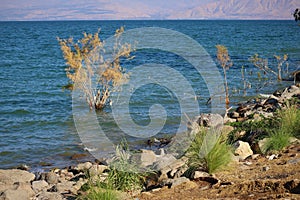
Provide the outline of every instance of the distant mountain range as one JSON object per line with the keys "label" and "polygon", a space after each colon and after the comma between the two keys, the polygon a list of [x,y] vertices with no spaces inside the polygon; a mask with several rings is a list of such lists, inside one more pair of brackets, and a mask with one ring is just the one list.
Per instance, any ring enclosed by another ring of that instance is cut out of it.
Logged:
{"label": "distant mountain range", "polygon": [[293,19],[292,14],[296,8],[300,8],[300,0],[143,0],[116,0],[112,1],[108,0],[91,0],[87,1],[77,0],[68,1],[64,0],[38,1],[14,0],[0,0],[4,1],[0,7],[0,20],[6,21],[9,20],[83,20],[130,19]]}
{"label": "distant mountain range", "polygon": [[188,9],[178,12],[174,12],[170,14],[167,18],[172,19],[293,19],[292,13],[297,7],[300,8],[300,0],[219,0],[221,1],[216,1],[200,6]]}

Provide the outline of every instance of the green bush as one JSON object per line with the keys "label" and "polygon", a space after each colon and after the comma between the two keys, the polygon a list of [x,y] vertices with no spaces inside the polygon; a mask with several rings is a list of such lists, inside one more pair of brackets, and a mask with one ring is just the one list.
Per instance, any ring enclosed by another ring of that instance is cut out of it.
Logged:
{"label": "green bush", "polygon": [[217,142],[212,149],[207,155],[205,158],[207,165],[208,171],[209,173],[213,173],[219,170],[221,170],[228,166],[232,159],[232,153],[231,147],[219,138]]}
{"label": "green bush", "polygon": [[269,138],[267,139],[266,143],[263,147],[262,151],[266,153],[275,151],[279,151],[283,149],[284,148],[289,145],[289,141],[291,136],[290,134],[281,130],[279,130],[271,133]]}
{"label": "green bush", "polygon": [[93,187],[93,188],[89,190],[87,194],[83,196],[81,196],[77,199],[84,200],[117,200],[119,199],[117,194],[116,191],[108,189],[99,188],[95,187]]}
{"label": "green bush", "polygon": [[189,159],[188,164],[191,169],[195,170],[200,169],[208,172],[213,173],[226,167],[227,167],[231,160],[232,156],[231,147],[227,144],[222,136],[220,138],[218,131],[214,130],[215,131],[208,131],[204,129],[201,129],[194,139],[191,145],[186,154]]}
{"label": "green bush", "polygon": [[263,152],[267,152],[278,151],[282,150],[284,147],[288,146],[290,142],[289,142],[291,137],[294,136],[299,138],[300,134],[300,111],[297,107],[296,105],[291,105],[287,104],[286,108],[283,108],[277,112],[275,117],[278,124],[279,124],[279,128],[273,130],[269,135],[269,137],[266,143],[263,148]]}
{"label": "green bush", "polygon": [[294,136],[299,138],[300,136],[300,109],[298,109],[296,105],[291,105],[287,104],[287,107],[283,109],[279,110],[279,111],[277,114],[280,125],[280,131]]}
{"label": "green bush", "polygon": [[117,190],[125,192],[129,192],[142,189],[144,181],[144,174],[139,173],[136,165],[130,163],[129,158],[129,153],[128,146],[126,141],[122,141],[121,144],[116,147],[116,156],[114,160],[110,165],[110,167],[107,178],[103,181],[101,181],[95,177],[91,177],[87,171],[85,176],[89,179],[86,184],[82,186],[81,190],[85,193],[79,196],[78,199],[87,200],[99,200],[103,200],[118,199]]}

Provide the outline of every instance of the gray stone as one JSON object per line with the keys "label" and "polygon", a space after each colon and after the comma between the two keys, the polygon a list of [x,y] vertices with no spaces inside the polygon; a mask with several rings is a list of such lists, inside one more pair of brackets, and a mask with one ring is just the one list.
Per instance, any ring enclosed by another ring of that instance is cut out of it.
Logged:
{"label": "gray stone", "polygon": [[144,167],[152,165],[155,161],[156,163],[156,158],[157,158],[156,154],[151,150],[148,150],[142,149],[140,154],[140,158],[141,166]]}
{"label": "gray stone", "polygon": [[53,172],[48,172],[47,174],[46,172],[45,180],[50,184],[54,184],[58,183],[58,175]]}
{"label": "gray stone", "polygon": [[224,122],[224,121],[223,117],[219,114],[214,114],[208,113],[210,114],[202,113],[198,118],[196,121],[197,121],[198,125],[206,127],[213,127],[215,128],[223,126]]}
{"label": "gray stone", "polygon": [[233,146],[235,150],[234,152],[236,156],[237,155],[242,159],[244,160],[245,159],[249,156],[253,155],[253,152],[250,147],[249,143],[241,141],[236,141],[238,142],[235,142]]}
{"label": "gray stone", "polygon": [[81,163],[77,165],[76,169],[79,171],[85,171],[91,168],[93,164],[90,162],[84,162],[86,163]]}
{"label": "gray stone", "polygon": [[261,169],[264,171],[268,171],[270,168],[271,167],[265,166]]}
{"label": "gray stone", "polygon": [[193,179],[197,179],[206,177],[210,177],[210,174],[206,173],[208,172],[199,171],[195,171],[192,177]]}
{"label": "gray stone", "polygon": [[43,192],[37,196],[36,199],[37,200],[61,200],[63,199],[62,195],[58,194],[60,193],[48,192]]}
{"label": "gray stone", "polygon": [[37,193],[44,190],[45,189],[47,189],[49,185],[45,180],[42,180],[38,181],[33,181],[32,184],[32,189],[33,189],[35,193]]}
{"label": "gray stone", "polygon": [[300,95],[300,88],[294,85],[290,86],[290,87],[285,89],[282,94],[280,98],[281,102],[285,102],[283,101],[290,99],[294,96],[296,95]]}
{"label": "gray stone", "polygon": [[251,154],[251,159],[255,160],[261,155],[259,154],[253,154],[252,156]]}
{"label": "gray stone", "polygon": [[0,199],[9,200],[27,200],[34,196],[35,193],[34,192],[31,187],[30,183],[16,183],[12,186],[15,188],[8,189],[3,192],[0,197]]}
{"label": "gray stone", "polygon": [[91,166],[88,171],[89,171],[89,175],[92,176],[94,176],[102,174],[104,171],[104,170],[108,169],[108,167],[104,165],[101,165],[95,164]]}
{"label": "gray stone", "polygon": [[268,142],[269,138],[265,138],[263,139],[258,141],[258,146],[261,152],[264,153],[265,153],[266,149],[266,143]]}
{"label": "gray stone", "polygon": [[300,163],[300,158],[296,158],[298,159],[293,159],[286,162],[289,164],[295,164]]}
{"label": "gray stone", "polygon": [[175,187],[182,184],[190,181],[188,178],[184,177],[178,177],[180,178],[173,179],[170,181],[172,185],[171,184],[171,188]]}
{"label": "gray stone", "polygon": [[76,184],[75,182],[71,181],[65,181],[67,182],[59,183],[56,185],[57,191],[59,193],[68,193],[70,191],[74,184]]}
{"label": "gray stone", "polygon": [[29,172],[22,170],[14,169],[10,169],[12,170],[0,170],[0,183],[7,184],[12,184],[16,182],[24,183],[28,183],[34,180],[35,179],[35,175]]}
{"label": "gray stone", "polygon": [[161,148],[159,149],[155,152],[158,156],[164,156],[165,154],[165,150],[163,148]]}
{"label": "gray stone", "polygon": [[234,111],[235,112],[230,113],[230,117],[233,118],[239,118],[240,117],[239,113]]}
{"label": "gray stone", "polygon": [[170,154],[166,154],[166,155],[159,157],[155,163],[154,164],[154,169],[157,170],[161,170],[162,173],[166,173],[174,169],[170,166],[171,164],[176,162],[177,160],[174,156]]}

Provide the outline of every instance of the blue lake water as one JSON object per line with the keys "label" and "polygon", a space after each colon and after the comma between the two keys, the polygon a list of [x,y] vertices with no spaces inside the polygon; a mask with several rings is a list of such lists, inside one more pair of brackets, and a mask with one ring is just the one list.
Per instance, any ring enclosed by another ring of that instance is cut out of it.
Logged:
{"label": "blue lake water", "polygon": [[[74,124],[72,112],[72,99],[70,91],[62,91],[62,86],[68,82],[64,70],[66,66],[59,46],[56,37],[65,38],[71,36],[78,39],[85,32],[94,33],[101,27],[100,37],[104,39],[113,35],[114,31],[121,26],[125,26],[125,30],[146,27],[160,27],[178,31],[197,41],[215,59],[216,50],[215,45],[222,44],[226,46],[234,64],[228,72],[228,79],[232,105],[261,93],[270,93],[292,83],[290,82],[277,82],[275,78],[270,75],[268,80],[263,83],[258,81],[257,70],[248,60],[250,56],[256,53],[269,59],[269,66],[276,71],[276,62],[273,56],[277,55],[289,54],[289,71],[299,69],[300,55],[300,42],[299,26],[293,21],[225,21],[221,20],[213,21],[206,21],[68,21],[46,22],[0,22],[0,164],[0,168],[7,168],[25,164],[36,168],[43,162],[59,167],[66,166],[75,162],[70,159],[73,154],[85,152],[82,145]],[[147,125],[149,121],[148,113],[150,106],[158,102],[167,109],[168,118],[165,125],[159,134],[171,134],[176,132],[182,113],[178,111],[180,106],[168,91],[152,83],[138,90],[133,95],[131,101],[131,116],[138,125]],[[136,57],[133,61],[125,62],[124,67],[129,69],[133,66],[149,63],[156,63],[168,65],[177,70],[186,77],[199,97],[198,102],[203,112],[209,112],[209,107],[205,104],[209,96],[206,87],[201,77],[195,75],[195,70],[185,60],[174,54],[152,50],[134,52]],[[117,136],[120,130],[113,121],[109,108],[103,112],[97,113],[99,121],[104,124],[103,129],[112,139]],[[246,78],[252,85],[245,96],[242,90],[243,84],[241,77],[241,68],[243,64],[246,70]]]}

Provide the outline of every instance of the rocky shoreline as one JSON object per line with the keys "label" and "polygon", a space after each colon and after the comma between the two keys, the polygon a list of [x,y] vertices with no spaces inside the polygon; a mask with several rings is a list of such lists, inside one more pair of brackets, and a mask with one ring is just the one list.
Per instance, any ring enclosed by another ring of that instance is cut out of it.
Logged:
{"label": "rocky shoreline", "polygon": [[[26,171],[26,168],[22,169],[14,169],[0,170],[0,200],[21,200],[26,199],[43,200],[76,199],[77,196],[82,193],[81,189],[83,185],[87,183],[89,179],[96,177],[101,180],[105,180],[108,177],[109,167],[106,163],[97,161],[82,163],[62,169],[53,169],[48,172],[39,172],[33,173]],[[212,188],[221,190],[228,185],[234,185],[222,178],[222,175],[210,174],[203,171],[196,171],[188,176],[186,174],[187,168],[187,157],[176,158],[164,152],[162,147],[157,153],[151,150],[141,150],[140,163],[143,166],[160,165],[155,176],[148,177],[145,182],[143,190],[131,195],[125,192],[121,196],[125,199],[130,199],[134,195],[138,199],[155,199],[155,192],[163,191],[166,188],[172,189],[186,185],[191,188],[197,188],[200,182],[202,184],[201,191],[211,190]],[[220,123],[236,122],[240,122],[248,120],[259,120],[273,116],[276,110],[285,106],[286,102],[294,98],[300,100],[300,84],[293,85],[281,91],[277,91],[270,95],[261,95],[261,98],[253,99],[244,104],[240,105],[235,110],[229,110],[226,114],[224,118],[220,115],[204,114],[200,116],[193,122],[201,126],[205,126],[209,127],[216,126]],[[255,143],[239,140],[234,143],[234,161],[238,166],[247,167],[255,165],[260,166],[259,162],[271,161],[280,159],[280,155],[274,154],[266,156],[258,153],[258,149],[254,149]],[[278,183],[278,188],[287,193],[300,194],[300,174],[296,174],[292,183],[287,184],[292,179],[287,179],[283,184]],[[300,142],[296,138],[290,142],[294,145],[293,156],[287,154],[291,157],[284,162],[290,164],[294,164],[300,168]],[[228,135],[235,128],[228,125],[223,126],[222,134]],[[268,166],[263,166],[262,171],[269,171]],[[171,165],[165,165],[163,164],[172,159]],[[261,148],[262,142],[258,143],[255,148]],[[157,143],[167,142],[158,140]],[[300,108],[299,100],[297,107]],[[214,119],[220,119],[220,121]]]}

